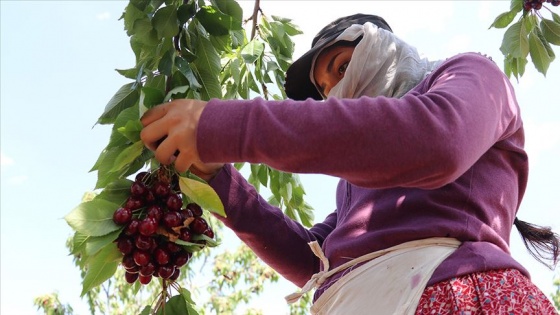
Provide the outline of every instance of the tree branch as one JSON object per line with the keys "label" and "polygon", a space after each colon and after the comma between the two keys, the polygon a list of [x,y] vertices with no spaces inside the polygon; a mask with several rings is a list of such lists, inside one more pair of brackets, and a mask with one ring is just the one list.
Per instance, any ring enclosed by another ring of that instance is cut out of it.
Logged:
{"label": "tree branch", "polygon": [[258,13],[260,9],[260,0],[255,0],[255,3],[252,16],[251,18],[253,23],[252,24],[251,36],[250,39],[252,40],[254,37],[256,32],[258,20]]}

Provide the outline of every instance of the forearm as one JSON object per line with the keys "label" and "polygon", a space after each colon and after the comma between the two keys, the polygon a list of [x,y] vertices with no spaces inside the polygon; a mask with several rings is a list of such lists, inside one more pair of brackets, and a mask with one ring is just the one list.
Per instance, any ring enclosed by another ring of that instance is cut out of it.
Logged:
{"label": "forearm", "polygon": [[316,240],[315,235],[300,224],[292,220],[283,214],[281,210],[267,203],[233,166],[227,164],[209,183],[215,189],[224,204],[227,218],[216,216],[229,228],[265,262],[287,279],[299,286],[304,285],[311,275],[318,271],[319,263],[306,243]]}

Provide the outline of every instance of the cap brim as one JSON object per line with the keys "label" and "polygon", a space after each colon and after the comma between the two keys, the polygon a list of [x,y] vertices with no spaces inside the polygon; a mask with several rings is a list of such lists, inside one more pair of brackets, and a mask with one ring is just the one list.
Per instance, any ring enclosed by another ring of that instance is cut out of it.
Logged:
{"label": "cap brim", "polygon": [[286,75],[284,88],[288,97],[295,100],[303,100],[310,98],[317,100],[322,100],[323,98],[310,78],[310,73],[315,55],[322,50],[340,34],[334,34],[333,36],[322,39],[316,43],[314,47],[313,47],[294,62],[292,64],[287,70]]}

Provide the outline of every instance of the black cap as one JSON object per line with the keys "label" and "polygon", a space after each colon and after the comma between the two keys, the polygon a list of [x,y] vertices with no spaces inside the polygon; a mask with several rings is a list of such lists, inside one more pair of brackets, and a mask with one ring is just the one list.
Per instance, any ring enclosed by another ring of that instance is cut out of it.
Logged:
{"label": "black cap", "polygon": [[288,97],[295,100],[304,100],[308,98],[319,100],[323,99],[320,93],[310,79],[310,73],[313,60],[316,53],[320,51],[328,44],[337,37],[345,30],[352,25],[357,24],[361,25],[370,22],[379,27],[391,32],[392,30],[385,20],[379,16],[362,14],[356,14],[340,18],[330,23],[321,30],[313,39],[311,49],[304,54],[289,67],[286,73],[286,78],[284,87]]}

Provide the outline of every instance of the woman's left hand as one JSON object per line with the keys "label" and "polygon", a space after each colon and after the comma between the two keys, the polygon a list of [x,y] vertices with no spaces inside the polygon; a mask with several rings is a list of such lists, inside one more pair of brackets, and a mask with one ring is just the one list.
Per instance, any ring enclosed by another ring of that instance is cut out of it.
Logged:
{"label": "woman's left hand", "polygon": [[168,165],[175,162],[175,167],[179,172],[183,172],[194,166],[195,169],[210,174],[215,173],[221,168],[222,164],[205,164],[201,162],[197,149],[196,136],[196,132],[201,114],[207,103],[205,101],[186,99],[179,99],[155,107],[147,111],[140,120],[144,127],[140,135],[142,140],[147,147],[155,152],[155,157],[161,164]]}

